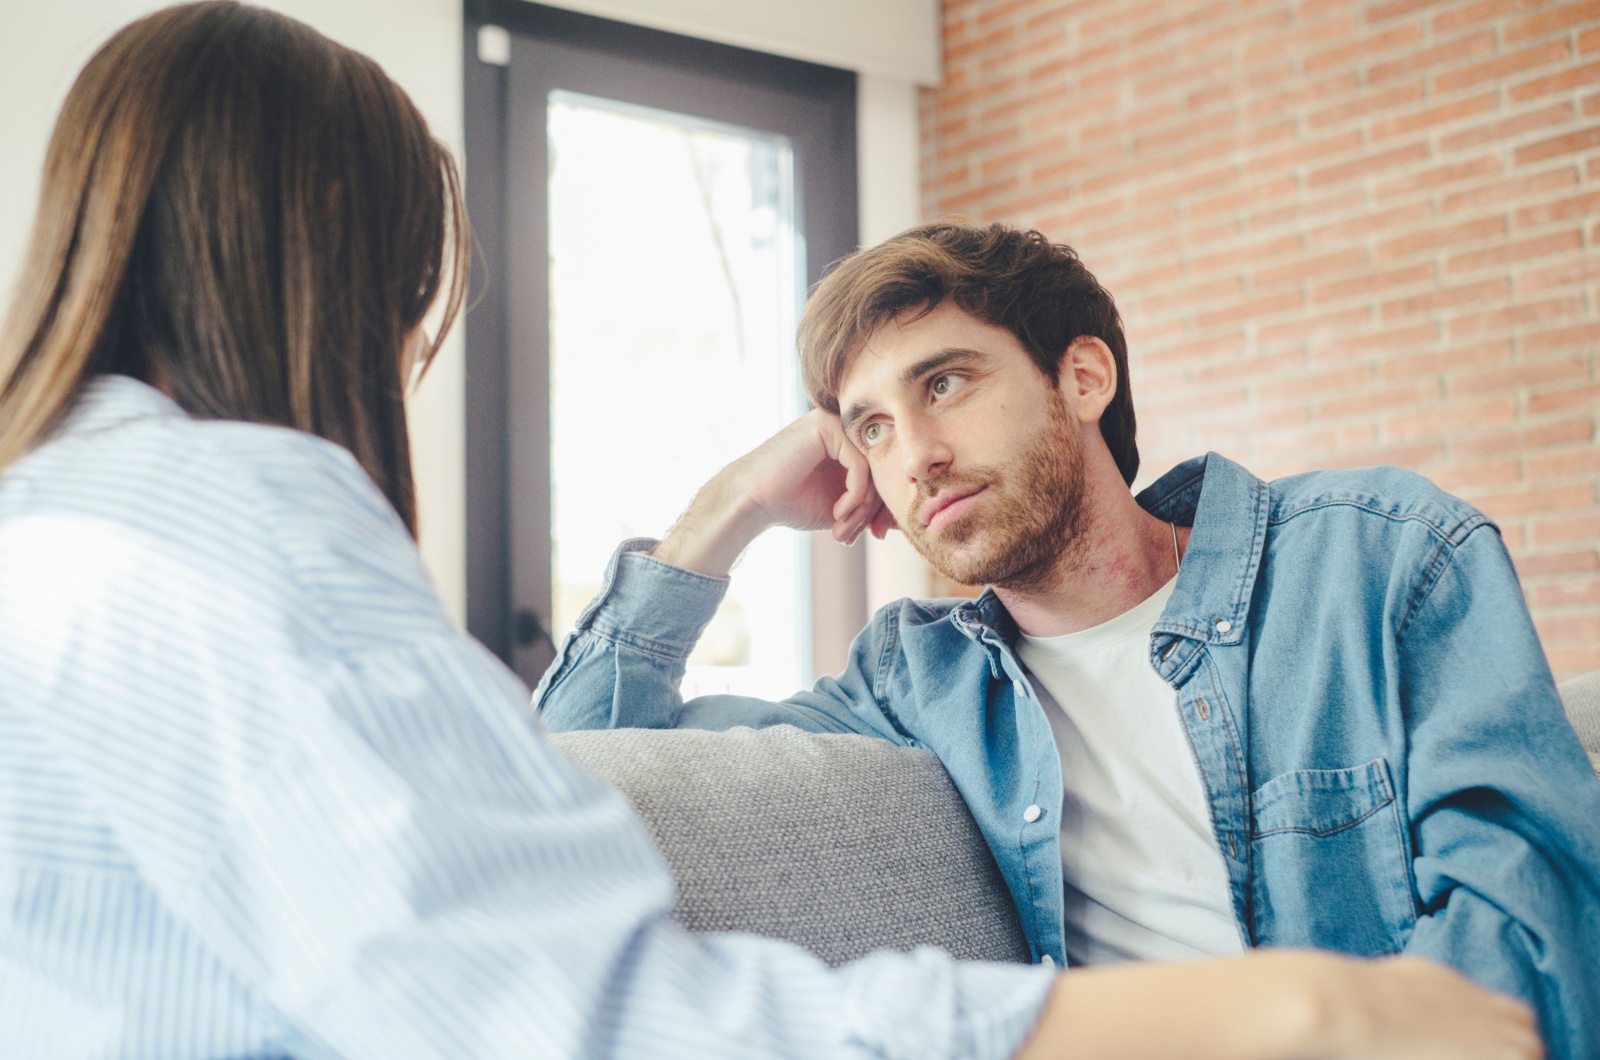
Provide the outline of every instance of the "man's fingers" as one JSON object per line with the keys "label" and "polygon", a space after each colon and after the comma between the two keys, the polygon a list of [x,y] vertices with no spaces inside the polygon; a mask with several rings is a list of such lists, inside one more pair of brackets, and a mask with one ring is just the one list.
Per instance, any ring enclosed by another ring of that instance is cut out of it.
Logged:
{"label": "man's fingers", "polygon": [[880,540],[884,539],[889,531],[898,528],[898,524],[889,508],[880,501],[878,509],[869,523],[872,534]]}

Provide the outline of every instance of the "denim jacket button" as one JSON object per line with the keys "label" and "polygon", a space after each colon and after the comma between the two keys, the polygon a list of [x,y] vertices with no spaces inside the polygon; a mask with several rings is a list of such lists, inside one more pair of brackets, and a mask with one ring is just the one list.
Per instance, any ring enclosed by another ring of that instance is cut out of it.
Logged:
{"label": "denim jacket button", "polygon": [[1034,823],[1040,818],[1042,811],[1040,807],[1036,805],[1030,805],[1023,811],[1023,818],[1026,823]]}
{"label": "denim jacket button", "polygon": [[1223,619],[1217,619],[1214,624],[1217,632],[1221,634],[1226,634],[1230,632],[1232,628],[1232,624],[1229,620]]}

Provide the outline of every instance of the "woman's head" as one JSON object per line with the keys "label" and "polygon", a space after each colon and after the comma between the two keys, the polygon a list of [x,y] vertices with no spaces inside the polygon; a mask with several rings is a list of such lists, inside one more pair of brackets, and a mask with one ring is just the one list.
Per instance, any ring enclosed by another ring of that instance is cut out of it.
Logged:
{"label": "woman's head", "polygon": [[[9,465],[53,427],[92,374],[117,371],[162,387],[193,415],[285,425],[315,433],[349,448],[414,530],[415,509],[403,404],[405,348],[432,305],[442,299],[440,337],[461,305],[466,263],[465,217],[456,167],[407,97],[373,62],[283,15],[223,0],[161,10],[118,31],[81,72],[65,102],[49,145],[38,216],[0,342],[0,470]],[[423,348],[423,365],[438,347],[436,340]]]}

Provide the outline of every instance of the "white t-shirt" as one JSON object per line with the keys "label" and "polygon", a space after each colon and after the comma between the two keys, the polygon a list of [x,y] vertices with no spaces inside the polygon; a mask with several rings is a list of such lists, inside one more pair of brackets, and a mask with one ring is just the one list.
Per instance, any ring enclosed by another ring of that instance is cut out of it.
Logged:
{"label": "white t-shirt", "polygon": [[1066,955],[1072,964],[1092,964],[1134,959],[1178,959],[1239,952],[1243,949],[1229,895],[1225,864],[1215,838],[1197,768],[1178,714],[1176,694],[1156,673],[1149,662],[1149,637],[1175,587],[1176,577],[1141,604],[1099,626],[1064,636],[1039,638],[1022,635],[1016,647],[1049,720],[1061,759],[1064,790],[1061,824],[1065,898]]}

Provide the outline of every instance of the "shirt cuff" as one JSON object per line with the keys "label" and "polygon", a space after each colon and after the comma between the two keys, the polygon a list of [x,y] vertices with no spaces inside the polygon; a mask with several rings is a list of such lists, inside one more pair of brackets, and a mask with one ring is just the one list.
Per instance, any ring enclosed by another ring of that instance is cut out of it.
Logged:
{"label": "shirt cuff", "polygon": [[582,613],[575,626],[580,630],[589,629],[607,638],[666,658],[687,659],[726,594],[730,580],[683,569],[648,554],[659,542],[651,538],[635,538],[624,541],[610,559],[601,591]]}
{"label": "shirt cuff", "polygon": [[855,1040],[874,1055],[895,1058],[945,1057],[967,1060],[1002,1060],[1013,1056],[1032,1032],[1059,973],[1052,967],[953,960],[945,951],[924,947],[907,954],[873,954],[843,969],[848,977],[848,1018]]}

